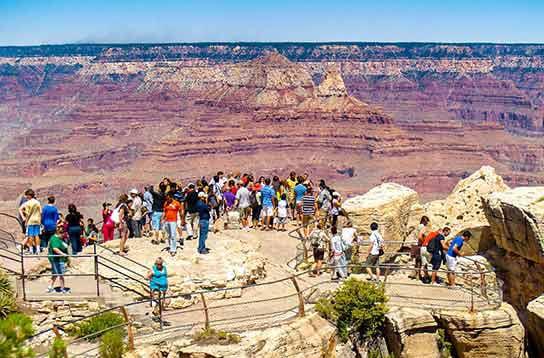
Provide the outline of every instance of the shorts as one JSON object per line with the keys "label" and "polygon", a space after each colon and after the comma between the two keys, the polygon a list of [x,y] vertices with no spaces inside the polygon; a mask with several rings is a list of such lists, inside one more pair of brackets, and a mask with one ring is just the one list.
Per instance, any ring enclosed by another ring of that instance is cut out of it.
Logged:
{"label": "shorts", "polygon": [[62,276],[65,272],[65,265],[64,261],[56,260],[51,262],[51,267],[52,275],[55,276]]}
{"label": "shorts", "polygon": [[294,199],[291,199],[289,202],[289,207],[294,210],[296,207],[296,203]]}
{"label": "shorts", "polygon": [[303,215],[302,224],[304,226],[305,226],[309,225],[313,218],[313,215]]}
{"label": "shorts", "polygon": [[431,259],[431,255],[428,253],[427,248],[426,246],[422,246],[420,249],[421,262],[423,266],[427,266],[430,263]]}
{"label": "shorts", "polygon": [[371,255],[373,254],[369,255],[368,256],[365,263],[369,266],[375,266],[379,264],[379,255]]}
{"label": "shorts", "polygon": [[324,258],[325,250],[321,248],[313,248],[313,253],[314,261],[322,261]]}
{"label": "shorts", "polygon": [[440,255],[433,255],[431,259],[432,270],[435,271],[440,269],[442,263],[442,259]]}
{"label": "shorts", "polygon": [[158,231],[162,229],[161,224],[161,219],[163,215],[163,212],[153,212],[151,217],[152,227],[153,230]]}
{"label": "shorts", "polygon": [[246,207],[244,208],[239,208],[240,218],[244,220],[248,218],[250,216],[251,212],[251,208],[250,207]]}
{"label": "shorts", "polygon": [[297,214],[302,214],[302,203],[303,202],[299,201],[297,202],[296,203],[296,210]]}
{"label": "shorts", "polygon": [[263,206],[261,214],[261,216],[266,217],[270,217],[274,216],[274,208],[271,206]]}
{"label": "shorts", "polygon": [[448,270],[452,272],[455,272],[457,263],[457,258],[455,257],[449,256],[451,255],[446,254],[446,265]]}
{"label": "shorts", "polygon": [[277,220],[278,224],[284,225],[287,224],[287,217],[278,217]]}
{"label": "shorts", "polygon": [[35,224],[33,225],[28,225],[26,228],[26,236],[29,237],[36,237],[40,235],[41,227],[39,224]]}

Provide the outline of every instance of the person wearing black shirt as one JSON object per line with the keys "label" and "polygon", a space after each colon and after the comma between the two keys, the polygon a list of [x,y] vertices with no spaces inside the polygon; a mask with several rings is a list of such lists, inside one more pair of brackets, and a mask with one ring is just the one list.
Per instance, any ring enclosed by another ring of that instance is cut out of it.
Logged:
{"label": "person wearing black shirt", "polygon": [[163,182],[159,186],[159,192],[155,191],[151,186],[150,191],[153,198],[151,219],[152,223],[152,243],[164,242],[164,237],[161,233],[162,228],[161,219],[163,215],[164,209],[164,205],[166,196],[165,192],[166,190],[166,186]]}
{"label": "person wearing black shirt", "polygon": [[199,216],[199,235],[198,250],[197,248],[199,254],[209,254],[209,249],[207,249],[205,244],[206,242],[209,230],[210,212],[210,208],[206,202],[206,198],[207,196],[204,192],[200,192],[197,197],[197,201],[195,207]]}
{"label": "person wearing black shirt", "polygon": [[68,224],[68,232],[70,243],[72,250],[72,254],[76,255],[82,251],[81,239],[83,223],[83,216],[78,212],[76,206],[73,204],[69,204],[68,209],[69,213],[66,215],[65,219]]}
{"label": "person wearing black shirt", "polygon": [[185,222],[186,229],[188,236],[186,240],[190,240],[197,236],[198,236],[198,219],[199,217],[197,209],[198,195],[197,191],[195,189],[195,185],[191,183],[188,186],[188,190],[185,199],[184,203],[186,215]]}

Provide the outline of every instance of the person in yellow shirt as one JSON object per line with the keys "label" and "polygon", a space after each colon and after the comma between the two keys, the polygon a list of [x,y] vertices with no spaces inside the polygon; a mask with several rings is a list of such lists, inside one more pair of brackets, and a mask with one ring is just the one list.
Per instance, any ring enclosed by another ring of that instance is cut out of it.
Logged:
{"label": "person in yellow shirt", "polygon": [[286,179],[285,183],[287,184],[288,196],[288,200],[289,206],[291,210],[292,219],[296,221],[296,207],[295,194],[294,189],[297,184],[297,181],[296,172],[292,171],[290,174],[289,178]]}
{"label": "person in yellow shirt", "polygon": [[27,200],[19,209],[19,212],[25,223],[26,229],[26,234],[23,243],[23,247],[28,246],[31,254],[36,254],[40,253],[40,238],[39,238],[41,227],[41,221],[42,211],[40,202],[35,197],[35,192],[31,189],[27,189],[24,194]]}

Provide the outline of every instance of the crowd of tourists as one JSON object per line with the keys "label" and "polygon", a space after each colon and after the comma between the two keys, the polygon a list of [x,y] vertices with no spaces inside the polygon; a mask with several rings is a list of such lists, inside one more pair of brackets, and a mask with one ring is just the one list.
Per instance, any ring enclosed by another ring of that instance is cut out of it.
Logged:
{"label": "crowd of tourists", "polygon": [[[120,195],[115,205],[104,202],[100,213],[102,226],[100,231],[92,218],[85,219],[73,203],[68,206],[66,215],[61,214],[55,204],[55,196],[48,196],[46,205],[42,206],[32,189],[26,190],[19,206],[19,217],[25,236],[21,247],[28,254],[38,255],[47,248],[53,276],[48,290],[52,291],[57,279],[61,290],[65,292],[63,276],[69,251],[71,255],[78,255],[86,245],[100,241],[107,242],[113,240],[116,233],[119,239],[119,255],[126,255],[129,249],[127,244],[130,238],[138,239],[149,238],[153,244],[168,243],[166,249],[174,257],[187,240],[198,239],[197,254],[206,255],[211,251],[206,245],[209,232],[217,230],[216,224],[221,218],[226,227],[234,223],[242,230],[285,231],[287,223],[294,223],[301,238],[310,243],[314,260],[311,276],[322,275],[324,261],[330,266],[332,280],[343,279],[348,276],[348,267],[355,247],[360,247],[362,241],[342,207],[342,198],[338,192],[328,187],[323,179],[315,186],[308,174],[298,175],[293,171],[284,181],[277,176],[256,178],[251,174],[228,174],[219,172],[208,180],[204,178],[184,184],[165,178],[156,187],[149,185],[141,191],[136,188]],[[450,272],[448,279],[449,286],[455,285],[455,266],[463,245],[472,236],[468,231],[450,241],[446,240],[451,230],[446,227],[432,232],[428,217],[423,217],[416,231],[418,244],[413,250],[416,266],[415,277],[426,283],[439,284],[437,272],[444,263]],[[374,222],[369,226],[368,249],[365,264],[369,280],[380,281],[380,257],[384,255],[385,241],[380,233],[378,223]],[[339,216],[347,217],[342,229],[337,226]],[[150,280],[158,273],[154,268],[150,274]]]}

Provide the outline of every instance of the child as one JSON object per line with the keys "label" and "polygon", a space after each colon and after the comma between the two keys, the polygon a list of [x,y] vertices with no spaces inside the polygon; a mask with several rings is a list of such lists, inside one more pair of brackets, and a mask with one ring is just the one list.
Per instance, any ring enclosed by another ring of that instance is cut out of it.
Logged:
{"label": "child", "polygon": [[287,196],[284,192],[282,195],[281,193],[281,199],[278,203],[277,212],[277,223],[278,221],[277,230],[280,231],[286,231],[285,226],[287,222],[288,211],[288,207]]}
{"label": "child", "polygon": [[85,229],[85,236],[87,239],[87,245],[91,245],[97,242],[98,238],[98,230],[95,224],[93,219],[89,218],[87,221],[87,225]]}

